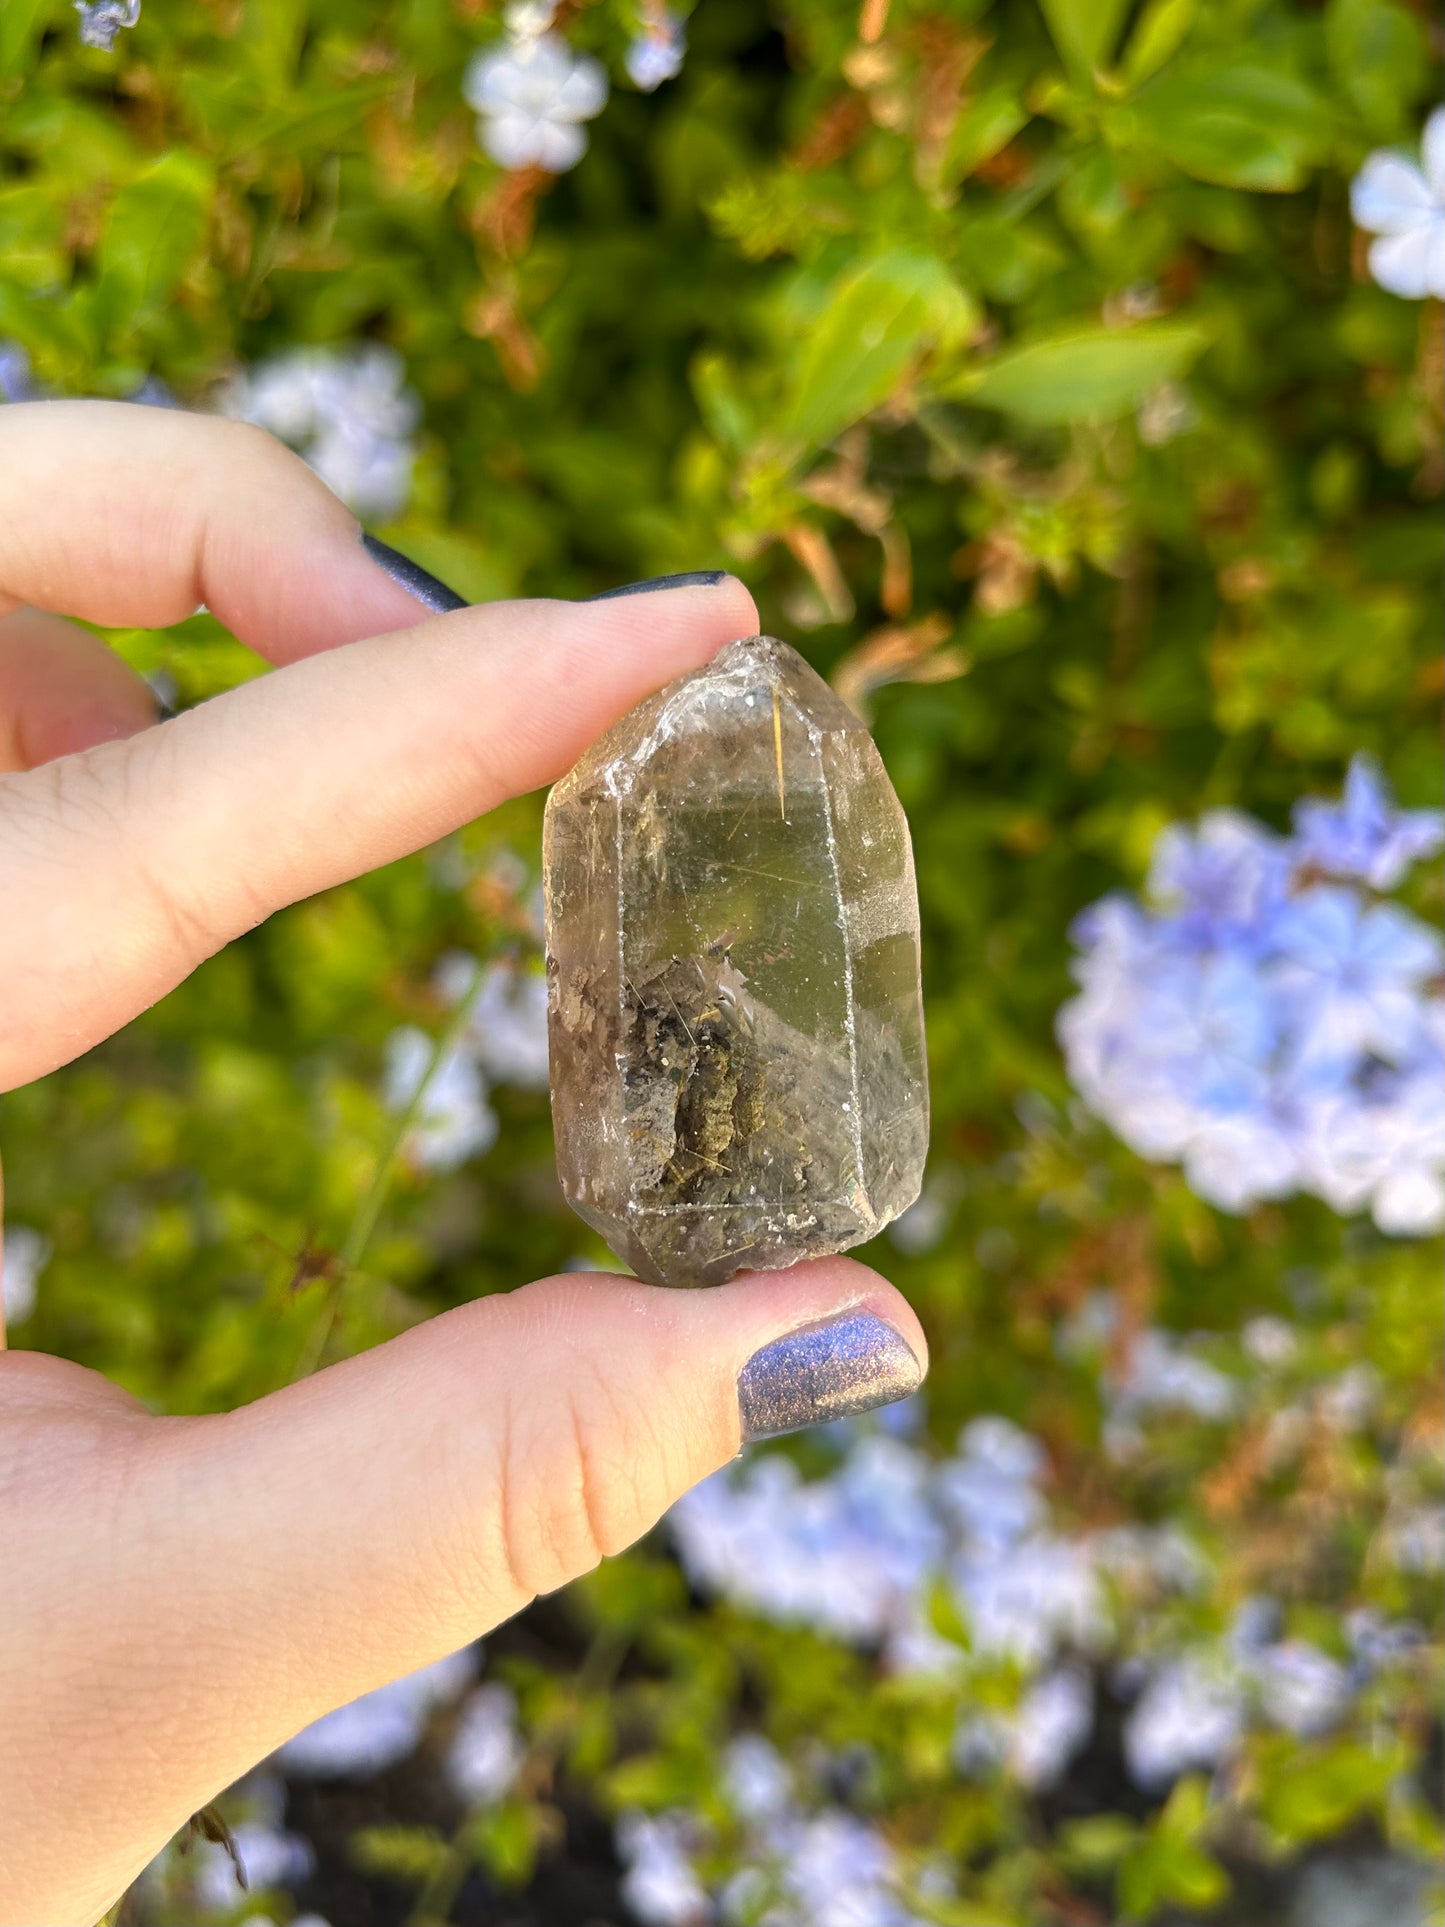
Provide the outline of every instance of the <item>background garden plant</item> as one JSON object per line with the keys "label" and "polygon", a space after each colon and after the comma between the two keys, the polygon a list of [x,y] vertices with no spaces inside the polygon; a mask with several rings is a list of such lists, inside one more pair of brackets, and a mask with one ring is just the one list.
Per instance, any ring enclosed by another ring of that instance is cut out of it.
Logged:
{"label": "background garden plant", "polygon": [[[224,0],[101,7],[7,0],[0,32],[0,391],[103,394],[245,415],[297,446],[371,527],[471,597],[584,594],[656,571],[728,565],[870,720],[916,829],[936,1144],[923,1200],[871,1254],[918,1305],[936,1361],[925,1398],[896,1416],[758,1452],[687,1500],[651,1541],[449,1663],[312,1728],[222,1804],[234,1841],[177,1843],[124,1905],[129,1922],[743,1922],[748,1927],[1081,1927],[1117,1920],[1329,1927],[1427,1920],[1439,1846],[1441,1579],[1440,1039],[1438,653],[1445,214],[1438,25],[1406,0],[1026,0],[661,6]],[[551,1167],[538,980],[538,804],[534,798],[423,855],[276,917],[87,1059],[0,1101],[6,1172],[5,1292],[17,1340],[96,1364],[163,1410],[226,1407],[462,1299],[607,1255],[561,1204]],[[172,703],[194,703],[261,667],[203,614],[169,632],[112,638]]]}

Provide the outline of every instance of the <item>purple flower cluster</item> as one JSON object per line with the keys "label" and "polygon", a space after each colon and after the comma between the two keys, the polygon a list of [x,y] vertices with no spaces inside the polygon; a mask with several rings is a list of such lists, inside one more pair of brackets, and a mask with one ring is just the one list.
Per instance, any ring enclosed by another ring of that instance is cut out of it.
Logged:
{"label": "purple flower cluster", "polygon": [[1239,1212],[1259,1201],[1310,1191],[1344,1214],[1369,1208],[1382,1231],[1421,1236],[1445,1226],[1445,1008],[1439,985],[1445,951],[1437,935],[1397,904],[1379,900],[1416,861],[1445,845],[1445,811],[1397,811],[1372,764],[1356,758],[1341,803],[1305,802],[1295,812],[1293,835],[1283,839],[1237,811],[1210,811],[1194,829],[1171,827],[1157,842],[1145,902],[1117,893],[1092,906],[1075,924],[1080,992],[1060,1013],[1059,1033],[1072,1079],[1091,1109],[1146,1159],[1180,1163],[1193,1190],[1222,1209]]}

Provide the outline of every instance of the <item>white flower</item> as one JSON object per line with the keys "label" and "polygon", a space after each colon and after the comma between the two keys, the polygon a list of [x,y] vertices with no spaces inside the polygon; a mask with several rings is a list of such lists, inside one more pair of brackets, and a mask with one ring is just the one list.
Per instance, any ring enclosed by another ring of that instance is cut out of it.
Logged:
{"label": "white flower", "polygon": [[1351,187],[1351,208],[1357,225],[1379,237],[1369,245],[1370,272],[1381,287],[1405,299],[1445,298],[1445,106],[1431,113],[1423,137],[1421,166],[1392,151],[1377,151],[1367,159]]}
{"label": "white flower", "polygon": [[35,1305],[37,1281],[51,1255],[51,1241],[38,1231],[22,1225],[12,1225],[5,1229],[0,1247],[0,1304],[6,1320],[17,1324],[29,1316]]}
{"label": "white flower", "polygon": [[221,413],[259,425],[296,449],[328,486],[361,516],[387,519],[401,512],[410,493],[414,455],[413,436],[420,419],[420,404],[405,382],[405,365],[397,352],[377,342],[341,349],[310,347],[292,350],[264,361],[240,377],[221,398]]}
{"label": "white flower", "polygon": [[598,115],[607,100],[608,84],[601,64],[587,56],[575,55],[560,36],[550,33],[514,38],[477,55],[467,67],[462,95],[479,114],[477,136],[485,151],[502,166],[512,169],[535,165],[555,174],[575,166],[587,147],[587,135],[579,123]]}
{"label": "white flower", "polygon": [[640,90],[650,92],[680,72],[685,54],[685,32],[681,21],[662,8],[649,13],[644,29],[630,44],[625,60],[627,75]]}
{"label": "white flower", "polygon": [[831,1478],[805,1484],[792,1460],[767,1453],[736,1474],[724,1471],[703,1482],[674,1507],[668,1519],[683,1563],[695,1583],[778,1621],[807,1624],[858,1643],[878,1641],[906,1626],[925,1575],[940,1565],[945,1534],[929,1502],[929,1462],[899,1441],[876,1437],[864,1439]]}
{"label": "white flower", "polygon": [[1212,1768],[1233,1752],[1244,1732],[1246,1694],[1234,1668],[1202,1652],[1184,1656],[1158,1670],[1127,1718],[1124,1734],[1125,1753],[1133,1779],[1145,1789],[1158,1789],[1192,1768]]}
{"label": "white flower", "polygon": [[1397,1567],[1403,1571],[1428,1574],[1445,1572],[1445,1506],[1431,1505],[1417,1507],[1396,1516],[1387,1526],[1383,1536],[1389,1554]]}
{"label": "white flower", "polygon": [[393,1032],[387,1042],[383,1094],[388,1107],[401,1112],[413,1101],[425,1081],[418,1112],[407,1138],[407,1152],[424,1171],[447,1172],[492,1146],[499,1128],[497,1117],[487,1102],[486,1084],[473,1057],[454,1047],[431,1069],[435,1042],[424,1032],[408,1025]]}
{"label": "white flower", "polygon": [[1167,382],[1162,384],[1148,396],[1138,410],[1137,421],[1140,437],[1147,447],[1162,446],[1194,426],[1198,419],[1198,412],[1186,390],[1176,383]]}
{"label": "white flower", "polygon": [[832,1807],[779,1831],[778,1843],[785,1857],[781,1881],[788,1898],[798,1903],[800,1915],[783,1914],[782,1920],[794,1919],[811,1927],[912,1927],[915,1917],[904,1912],[897,1903],[897,1862],[890,1845],[874,1827],[854,1815]]}
{"label": "white flower", "polygon": [[418,1744],[432,1708],[456,1697],[475,1674],[475,1649],[467,1648],[373,1691],[317,1720],[283,1745],[276,1758],[292,1774],[322,1777],[368,1778],[411,1754]]}
{"label": "white flower", "polygon": [[504,23],[509,34],[518,40],[540,37],[550,31],[557,9],[556,0],[511,0],[504,13]]}
{"label": "white flower", "polygon": [[1282,1369],[1294,1361],[1299,1351],[1299,1338],[1294,1329],[1282,1318],[1266,1314],[1251,1319],[1242,1327],[1241,1337],[1245,1352],[1257,1364],[1267,1370]]}
{"label": "white flower", "polygon": [[141,9],[141,0],[74,0],[75,9],[81,15],[77,33],[82,44],[103,51],[112,51],[119,30],[132,28],[137,24]]}
{"label": "white flower", "polygon": [[1346,1368],[1324,1386],[1316,1395],[1315,1404],[1319,1416],[1332,1430],[1342,1433],[1357,1433],[1368,1424],[1379,1403],[1380,1385],[1378,1375],[1369,1364],[1357,1363]]}
{"label": "white flower", "polygon": [[493,1805],[502,1800],[514,1784],[525,1754],[517,1727],[515,1696],[505,1684],[488,1681],[465,1701],[446,1759],[446,1773],[453,1790],[471,1806]]}
{"label": "white flower", "polygon": [[939,1190],[926,1187],[922,1194],[898,1216],[889,1228],[889,1236],[898,1249],[910,1255],[924,1254],[937,1247],[947,1230],[951,1215],[950,1202]]}
{"label": "white flower", "polygon": [[1344,1667],[1306,1640],[1285,1640],[1270,1647],[1255,1661],[1254,1671],[1263,1711],[1275,1725],[1301,1737],[1316,1734],[1333,1725],[1345,1710],[1351,1696],[1349,1677]]}
{"label": "white flower", "polygon": [[617,1848],[627,1870],[621,1882],[621,1895],[632,1916],[645,1927],[699,1927],[714,1919],[714,1910],[692,1864],[690,1852],[694,1830],[686,1814],[666,1814],[654,1817],[639,1813],[623,1814],[616,1827]]}
{"label": "white flower", "polygon": [[723,1782],[731,1809],[743,1820],[757,1824],[764,1824],[785,1812],[792,1805],[792,1787],[788,1768],[776,1749],[761,1735],[749,1733],[738,1736],[727,1747],[723,1761]]}
{"label": "white flower", "polygon": [[1104,1599],[1089,1548],[1052,1534],[1037,1534],[1014,1547],[971,1554],[959,1562],[955,1575],[958,1604],[967,1621],[976,1653],[1009,1658],[1028,1670],[1042,1666],[1056,1650],[1094,1646],[1105,1631]]}
{"label": "white flower", "polygon": [[[315,1870],[314,1852],[304,1837],[260,1821],[245,1821],[231,1828],[231,1842],[246,1879],[246,1890],[253,1892],[297,1886]],[[196,1884],[199,1898],[208,1909],[229,1914],[243,1894],[233,1860],[225,1847],[207,1842],[198,1866]]]}
{"label": "white flower", "polygon": [[548,1083],[547,986],[545,976],[500,959],[487,964],[478,985],[478,962],[469,952],[458,950],[447,953],[438,964],[434,980],[439,993],[452,1005],[475,992],[475,1000],[467,1023],[464,1042],[489,1080],[523,1089],[546,1090]]}
{"label": "white flower", "polygon": [[1091,1735],[1093,1724],[1093,1689],[1090,1675],[1080,1666],[1064,1666],[1044,1676],[1026,1693],[1010,1725],[1007,1759],[1010,1772],[1021,1786],[1044,1791],[1056,1784]]}
{"label": "white flower", "polygon": [[1142,1332],[1132,1346],[1128,1363],[1111,1403],[1107,1432],[1110,1437],[1117,1427],[1129,1436],[1140,1414],[1152,1412],[1183,1413],[1208,1421],[1221,1422],[1229,1418],[1235,1409],[1237,1390],[1234,1380],[1188,1349],[1186,1343],[1164,1330],[1152,1329]]}

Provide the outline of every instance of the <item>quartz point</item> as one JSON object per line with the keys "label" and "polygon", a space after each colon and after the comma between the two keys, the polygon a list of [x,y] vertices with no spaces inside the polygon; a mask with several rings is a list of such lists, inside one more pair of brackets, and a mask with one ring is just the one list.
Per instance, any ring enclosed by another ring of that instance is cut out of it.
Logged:
{"label": "quartz point", "polygon": [[551,1091],[559,1175],[568,1201],[641,1279],[691,1287],[848,1248],[874,1235],[918,1196],[929,1134],[917,895],[908,823],[871,737],[859,719],[794,649],[760,635],[728,644],[710,663],[645,700],[586,753],[548,798],[544,836]]}

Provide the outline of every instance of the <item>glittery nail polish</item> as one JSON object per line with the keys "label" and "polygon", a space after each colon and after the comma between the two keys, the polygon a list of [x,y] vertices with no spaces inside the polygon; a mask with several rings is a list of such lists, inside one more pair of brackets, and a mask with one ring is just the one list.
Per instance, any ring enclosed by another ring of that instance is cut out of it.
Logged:
{"label": "glittery nail polish", "polygon": [[419,565],[377,538],[363,531],[360,538],[365,550],[390,578],[433,613],[448,613],[468,606],[464,599]]}
{"label": "glittery nail polish", "polygon": [[758,1351],[743,1368],[738,1383],[743,1443],[858,1414],[909,1396],[922,1381],[920,1363],[898,1332],[870,1312],[855,1311],[794,1331]]}

